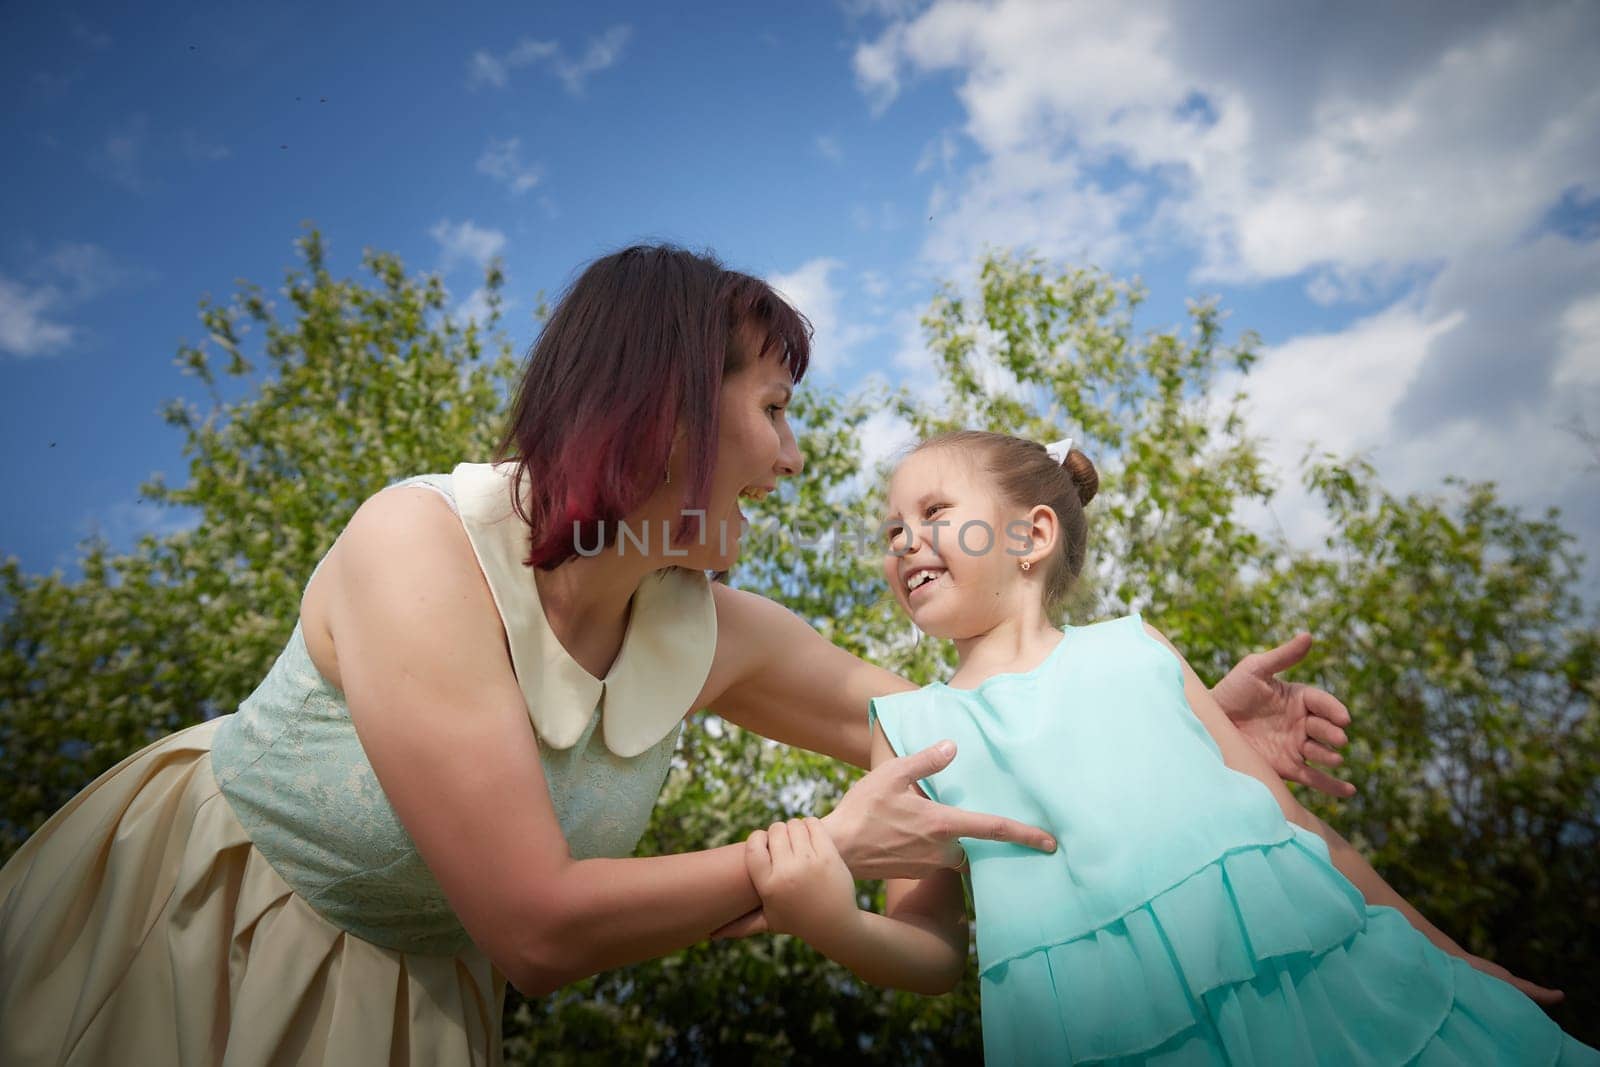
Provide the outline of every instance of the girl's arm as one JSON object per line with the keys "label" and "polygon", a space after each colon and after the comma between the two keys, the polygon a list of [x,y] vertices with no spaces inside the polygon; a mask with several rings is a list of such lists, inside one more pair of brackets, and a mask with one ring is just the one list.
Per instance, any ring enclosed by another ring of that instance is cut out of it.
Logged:
{"label": "girl's arm", "polygon": [[[888,879],[886,914],[880,915],[857,907],[854,881],[819,819],[796,819],[750,835],[747,857],[751,877],[761,895],[768,928],[801,937],[818,950],[868,983],[932,995],[949,992],[960,980],[967,964],[968,933],[960,875],[947,869],[918,880]],[[895,758],[880,728],[873,733],[873,761],[876,766]]]}
{"label": "girl's arm", "polygon": [[1193,711],[1217,743],[1227,767],[1258,779],[1267,787],[1289,821],[1318,835],[1326,842],[1333,865],[1356,887],[1368,903],[1396,909],[1437,948],[1514,984],[1535,999],[1549,1004],[1561,1000],[1561,994],[1518,978],[1467,951],[1429,921],[1386,882],[1352,844],[1300,804],[1265,759],[1247,743],[1178,650],[1158,630],[1146,623],[1147,634],[1171,650],[1181,666],[1186,697]]}

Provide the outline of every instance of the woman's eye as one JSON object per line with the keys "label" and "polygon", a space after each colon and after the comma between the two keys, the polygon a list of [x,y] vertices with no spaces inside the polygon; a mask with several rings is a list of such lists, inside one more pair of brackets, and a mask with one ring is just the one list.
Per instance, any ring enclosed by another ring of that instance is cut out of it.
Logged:
{"label": "woman's eye", "polygon": [[774,404],[767,407],[767,411],[770,417],[775,417],[776,414],[785,410],[782,405]]}

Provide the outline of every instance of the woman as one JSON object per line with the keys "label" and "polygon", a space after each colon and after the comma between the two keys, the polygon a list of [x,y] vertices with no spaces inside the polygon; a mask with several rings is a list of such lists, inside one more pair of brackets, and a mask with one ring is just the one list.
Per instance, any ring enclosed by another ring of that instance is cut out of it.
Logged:
{"label": "woman", "polygon": [[[684,715],[703,706],[765,736],[863,765],[869,760],[868,700],[910,684],[840,651],[776,603],[705,579],[736,561],[743,519],[738,498],[764,495],[803,464],[783,411],[809,357],[805,321],[761,282],[675,248],[633,248],[593,263],[560,302],[532,353],[501,451],[516,460],[406,480],[366,501],[311,576],[294,633],[270,674],[236,712],[165,738],[110,770],[50,819],[0,873],[0,1062],[19,1063],[498,1063],[503,982],[538,996],[577,978],[760,924],[741,844],[691,854],[629,859],[660,787]],[[825,820],[856,877],[916,877],[960,862],[959,836],[1054,847],[1045,831],[932,804],[910,786],[953,758],[937,746],[869,773]],[[1218,687],[1281,774],[1339,789],[1304,760],[1336,764],[1345,713],[1329,696],[1275,682],[1272,663],[1259,660]]]}

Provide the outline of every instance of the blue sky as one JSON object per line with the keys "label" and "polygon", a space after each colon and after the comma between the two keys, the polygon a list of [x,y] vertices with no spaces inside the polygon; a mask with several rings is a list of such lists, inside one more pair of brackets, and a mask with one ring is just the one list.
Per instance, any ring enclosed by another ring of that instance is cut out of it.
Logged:
{"label": "blue sky", "polygon": [[[1455,4],[1446,19],[1358,5],[1302,13],[1227,5],[851,0],[842,4],[371,6],[217,4],[181,10],[13,3],[0,53],[8,153],[0,244],[0,433],[12,503],[0,516],[0,549],[33,570],[70,566],[77,540],[97,528],[119,543],[175,520],[136,500],[138,483],[156,470],[182,477],[181,437],[158,418],[162,403],[190,387],[171,363],[179,342],[198,340],[197,298],[229,295],[237,277],[276,287],[307,219],[324,231],[336,270],[353,270],[363,246],[396,251],[410,267],[437,270],[466,308],[487,255],[505,259],[513,340],[526,348],[536,291],[556,292],[582,262],[631,240],[661,238],[707,248],[778,283],[818,324],[817,377],[847,386],[871,375],[913,383],[928,372],[914,324],[939,277],[962,279],[985,244],[1026,245],[1055,258],[1143,276],[1152,291],[1148,324],[1176,319],[1187,296],[1213,292],[1269,345],[1251,381],[1253,423],[1291,487],[1264,522],[1313,539],[1316,511],[1292,486],[1294,463],[1308,445],[1368,454],[1395,488],[1432,488],[1448,473],[1498,479],[1519,505],[1564,507],[1590,556],[1600,556],[1600,457],[1572,428],[1600,431],[1600,93],[1588,67],[1600,41],[1595,4]],[[886,421],[872,427],[873,447],[888,447],[900,430]]]}

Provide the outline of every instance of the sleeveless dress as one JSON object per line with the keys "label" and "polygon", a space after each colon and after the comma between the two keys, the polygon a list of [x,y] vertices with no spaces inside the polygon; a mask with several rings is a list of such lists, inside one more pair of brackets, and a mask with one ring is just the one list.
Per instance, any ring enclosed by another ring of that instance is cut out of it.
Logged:
{"label": "sleeveless dress", "polygon": [[1566,1035],[1522,992],[1439,950],[1392,908],[1371,906],[1333,865],[1323,839],[1288,822],[1265,784],[1225,766],[1217,746],[1186,701],[1179,662],[1134,616],[1081,628],[1069,627],[1046,661],[1032,671],[994,676],[970,691],[936,684],[872,701],[871,712],[897,753],[910,753],[949,737],[959,748],[952,765],[921,783],[932,799],[1041,826],[1058,836],[1058,852],[1047,855],[1015,845],[965,839],[975,910],[985,1055],[989,1063],[1294,1064],[1600,1064],[1600,1054]]}
{"label": "sleeveless dress", "polygon": [[[316,671],[297,625],[268,675],[235,712],[173,734],[134,754],[91,783],[38,830],[0,872],[0,1064],[258,1065],[277,1064],[497,1065],[505,979],[467,935],[384,795],[355,733],[343,696]],[[460,516],[502,618],[556,812],[574,857],[627,856],[634,850],[668,770],[681,722],[709,672],[717,631],[709,584],[702,573],[671,569],[646,578],[635,594],[623,647],[606,679],[595,679],[566,654],[548,626],[530,574],[521,564],[526,528],[512,513],[509,465],[461,464],[449,475],[425,475],[396,484],[442,492]]]}

